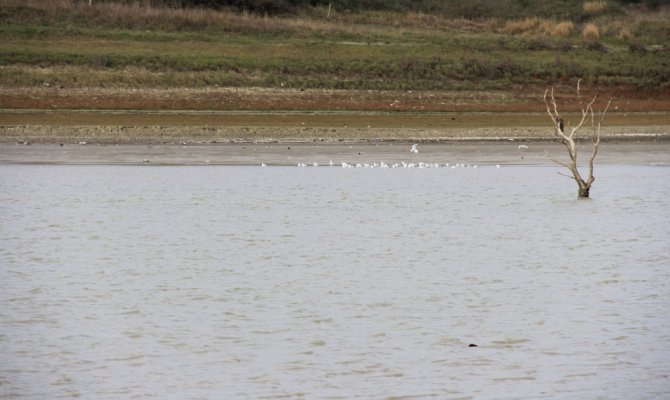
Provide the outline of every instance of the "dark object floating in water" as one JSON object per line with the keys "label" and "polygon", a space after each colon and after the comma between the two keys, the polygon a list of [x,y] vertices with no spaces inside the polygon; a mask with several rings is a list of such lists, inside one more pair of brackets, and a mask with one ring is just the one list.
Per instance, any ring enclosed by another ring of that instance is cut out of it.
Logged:
{"label": "dark object floating in water", "polygon": [[469,344],[468,348],[469,347],[478,347],[478,345],[474,344]]}

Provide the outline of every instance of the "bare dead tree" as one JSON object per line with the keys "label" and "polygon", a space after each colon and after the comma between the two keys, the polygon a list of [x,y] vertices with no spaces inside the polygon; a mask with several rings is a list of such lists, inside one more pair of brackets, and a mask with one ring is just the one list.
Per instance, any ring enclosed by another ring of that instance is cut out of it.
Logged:
{"label": "bare dead tree", "polygon": [[[575,180],[579,186],[578,195],[581,198],[588,198],[590,193],[590,189],[595,179],[593,174],[594,160],[598,152],[598,148],[600,143],[600,128],[611,102],[610,98],[605,109],[601,114],[600,119],[596,121],[595,114],[593,106],[597,98],[596,94],[586,105],[581,107],[581,118],[578,124],[573,127],[567,127],[570,133],[566,133],[566,127],[563,118],[560,116],[552,87],[551,90],[547,89],[544,94],[544,101],[547,109],[547,113],[555,124],[555,140],[565,146],[569,154],[570,160],[566,162],[560,161],[550,157],[552,161],[570,170],[572,176],[567,176]],[[590,116],[592,133],[591,132],[592,149],[588,164],[588,175],[585,181],[582,177],[577,166],[577,156],[578,150],[575,140],[575,135],[583,126]],[[578,99],[581,99],[579,81],[577,84],[577,91]],[[550,102],[546,97],[550,93]]]}

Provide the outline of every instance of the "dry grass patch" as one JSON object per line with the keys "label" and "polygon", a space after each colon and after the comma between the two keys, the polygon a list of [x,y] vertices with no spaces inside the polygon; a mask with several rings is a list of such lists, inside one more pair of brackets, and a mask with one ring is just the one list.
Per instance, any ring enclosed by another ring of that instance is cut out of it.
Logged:
{"label": "dry grass patch", "polygon": [[600,32],[598,26],[595,24],[590,22],[586,24],[583,28],[582,33],[582,37],[585,41],[594,42],[598,41],[600,38]]}
{"label": "dry grass patch", "polygon": [[583,4],[583,8],[585,12],[590,13],[598,13],[603,11],[608,8],[607,7],[608,5],[606,1],[600,0],[596,0],[598,1],[585,1]]}
{"label": "dry grass patch", "polygon": [[571,35],[574,29],[574,23],[567,21],[559,21],[534,17],[515,20],[507,20],[499,30],[502,33],[517,35],[541,35],[557,37],[567,37]]}
{"label": "dry grass patch", "polygon": [[534,17],[515,20],[509,20],[505,22],[501,30],[504,33],[516,35],[519,34],[525,34],[536,31],[540,25],[542,21],[540,18]]}
{"label": "dry grass patch", "polygon": [[564,21],[556,24],[553,28],[551,32],[551,36],[556,37],[569,37],[574,29],[574,23],[568,21]]}

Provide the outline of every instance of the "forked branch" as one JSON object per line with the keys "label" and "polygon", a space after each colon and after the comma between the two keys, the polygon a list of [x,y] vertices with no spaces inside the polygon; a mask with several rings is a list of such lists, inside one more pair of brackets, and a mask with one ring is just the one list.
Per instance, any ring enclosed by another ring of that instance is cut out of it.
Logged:
{"label": "forked branch", "polygon": [[604,120],[605,115],[607,112],[611,103],[611,99],[609,99],[607,104],[601,115],[600,119],[596,125],[594,118],[594,112],[591,104],[590,108],[592,128],[592,140],[593,146],[591,155],[589,159],[589,176],[587,180],[587,184],[591,185],[595,179],[593,175],[593,170],[594,160],[598,152],[598,147],[600,143],[600,134],[601,124]]}

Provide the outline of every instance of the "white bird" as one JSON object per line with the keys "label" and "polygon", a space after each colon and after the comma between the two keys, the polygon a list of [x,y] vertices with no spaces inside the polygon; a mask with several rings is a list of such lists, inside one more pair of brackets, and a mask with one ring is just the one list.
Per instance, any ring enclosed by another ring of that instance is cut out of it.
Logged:
{"label": "white bird", "polygon": [[265,163],[261,163],[261,167],[266,167],[267,165]]}
{"label": "white bird", "polygon": [[415,153],[415,154],[419,152],[417,148],[417,144],[413,144],[411,147],[410,152]]}
{"label": "white bird", "polygon": [[521,150],[527,150],[528,148],[528,146],[523,144],[522,144],[518,146],[518,149]]}

